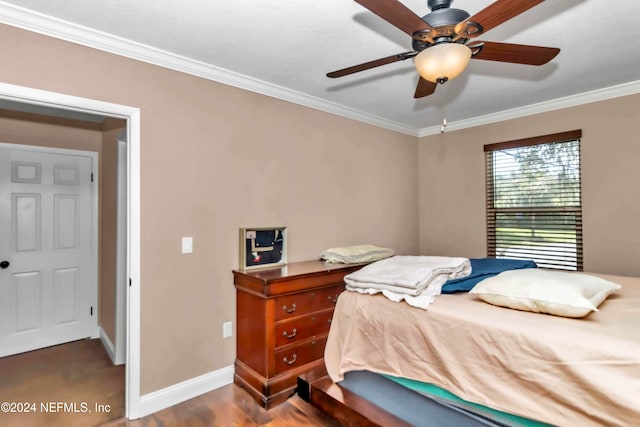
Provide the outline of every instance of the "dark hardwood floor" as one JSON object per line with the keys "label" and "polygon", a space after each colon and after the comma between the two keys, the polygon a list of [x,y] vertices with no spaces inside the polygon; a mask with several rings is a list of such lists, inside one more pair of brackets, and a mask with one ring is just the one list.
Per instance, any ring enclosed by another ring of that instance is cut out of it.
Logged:
{"label": "dark hardwood floor", "polygon": [[[0,411],[0,427],[39,427],[43,426],[64,427],[86,426],[121,427],[152,427],[257,426],[280,427],[317,426],[339,427],[337,421],[311,406],[296,396],[268,411],[260,407],[243,388],[231,384],[138,420],[131,421],[124,419],[124,366],[113,366],[99,340],[82,340],[71,343],[0,359],[0,402],[13,402],[15,407],[36,404],[34,412],[19,414]],[[96,410],[96,404],[109,409],[104,411]],[[66,407],[58,405],[67,403]]]}
{"label": "dark hardwood floor", "polygon": [[138,420],[130,421],[124,419],[106,424],[104,427],[174,427],[180,426],[197,427],[213,426],[218,427],[236,426],[241,427],[255,426],[276,427],[301,427],[305,426],[318,427],[324,426],[333,427],[340,427],[339,423],[332,418],[313,407],[296,396],[270,410],[266,410],[259,406],[245,390],[235,385],[231,384]]}
{"label": "dark hardwood floor", "polygon": [[[113,366],[99,339],[78,341],[12,356],[0,358],[0,402],[10,402],[13,410],[21,412],[7,412],[5,407],[0,412],[0,426],[22,427],[37,426],[88,426],[97,425],[124,415],[124,398],[125,366]],[[102,405],[103,411],[95,411],[95,404]]]}

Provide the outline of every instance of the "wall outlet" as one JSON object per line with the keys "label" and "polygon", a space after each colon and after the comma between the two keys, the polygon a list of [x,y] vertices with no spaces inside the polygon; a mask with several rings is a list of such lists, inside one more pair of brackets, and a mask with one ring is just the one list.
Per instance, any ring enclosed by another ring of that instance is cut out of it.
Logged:
{"label": "wall outlet", "polygon": [[191,237],[183,237],[182,240],[182,252],[183,254],[192,253],[193,251],[193,238]]}
{"label": "wall outlet", "polygon": [[224,322],[223,325],[223,338],[227,338],[232,336],[232,322],[228,321],[230,322]]}

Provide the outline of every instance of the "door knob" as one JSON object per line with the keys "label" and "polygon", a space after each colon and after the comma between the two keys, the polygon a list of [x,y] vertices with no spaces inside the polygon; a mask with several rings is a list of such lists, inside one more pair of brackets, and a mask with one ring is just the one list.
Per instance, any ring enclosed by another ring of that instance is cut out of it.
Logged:
{"label": "door knob", "polygon": [[0,262],[0,267],[1,269],[5,269],[9,267],[10,263],[9,262],[5,260],[5,261]]}

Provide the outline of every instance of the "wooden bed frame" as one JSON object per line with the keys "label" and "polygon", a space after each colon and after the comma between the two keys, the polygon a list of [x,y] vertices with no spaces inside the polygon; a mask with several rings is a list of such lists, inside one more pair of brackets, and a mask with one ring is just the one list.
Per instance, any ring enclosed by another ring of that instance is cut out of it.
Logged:
{"label": "wooden bed frame", "polygon": [[328,376],[326,371],[324,367],[309,371],[297,378],[297,392],[300,398],[334,418],[343,425],[349,427],[385,427],[389,426],[400,427],[412,427],[407,422],[386,411],[363,398],[333,382]]}

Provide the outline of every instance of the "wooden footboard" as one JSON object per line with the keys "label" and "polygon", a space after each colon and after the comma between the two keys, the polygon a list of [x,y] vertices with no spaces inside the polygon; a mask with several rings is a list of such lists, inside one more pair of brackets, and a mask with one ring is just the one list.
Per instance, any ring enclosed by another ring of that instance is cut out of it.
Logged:
{"label": "wooden footboard", "polygon": [[411,427],[409,424],[352,392],[332,382],[323,368],[308,372],[298,377],[297,394],[304,400],[334,418],[344,426],[353,427],[384,427],[388,426],[401,427]]}

